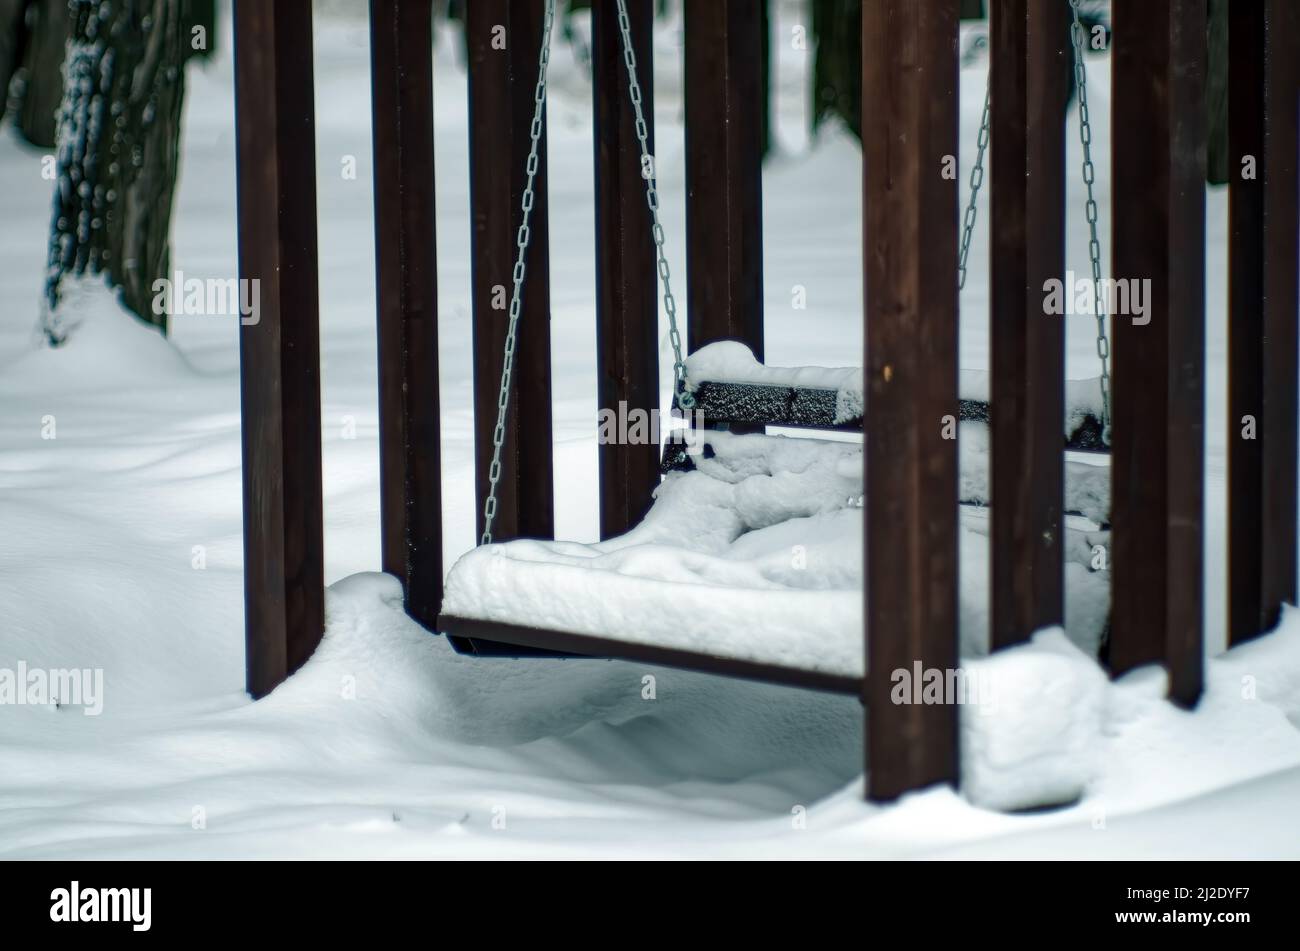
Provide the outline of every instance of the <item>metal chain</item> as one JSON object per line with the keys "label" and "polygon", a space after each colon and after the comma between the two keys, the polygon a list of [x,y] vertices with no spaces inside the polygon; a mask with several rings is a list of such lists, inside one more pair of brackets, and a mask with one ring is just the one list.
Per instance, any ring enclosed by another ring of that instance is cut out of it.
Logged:
{"label": "metal chain", "polygon": [[[1109,444],[1110,435],[1109,391],[1110,387],[1109,364],[1110,347],[1106,324],[1107,316],[1101,291],[1101,251],[1098,233],[1098,206],[1094,196],[1095,167],[1091,156],[1091,130],[1084,59],[1084,30],[1080,17],[1080,0],[1069,0],[1072,13],[1071,34],[1076,85],[1079,99],[1080,135],[1083,151],[1082,173],[1087,193],[1085,209],[1090,233],[1089,246],[1097,323],[1096,349],[1101,369],[1099,381],[1101,391],[1103,440]],[[958,288],[962,290],[966,281],[968,256],[977,215],[977,199],[984,175],[984,158],[989,140],[990,106],[990,90],[986,88],[975,163],[970,174],[970,198],[964,216],[958,266]]]}
{"label": "metal chain", "polygon": [[539,141],[542,133],[551,37],[556,0],[546,0],[537,79],[534,96],[534,112],[530,129],[530,147],[526,168],[526,182],[521,204],[522,216],[516,239],[517,253],[512,275],[512,290],[508,314],[508,324],[498,399],[497,418],[493,433],[493,454],[488,476],[489,490],[484,506],[484,529],[480,544],[489,544],[492,540],[492,527],[497,508],[497,493],[501,472],[501,460],[508,410],[526,264],[526,253],[531,236],[529,224],[534,201],[534,184],[539,162]]}
{"label": "metal chain", "polygon": [[686,389],[686,366],[683,358],[681,335],[677,324],[675,299],[671,291],[669,268],[664,251],[664,233],[659,216],[659,201],[655,178],[654,160],[648,148],[648,129],[643,115],[641,91],[637,77],[635,55],[633,49],[626,0],[617,0],[617,13],[629,83],[629,92],[635,115],[635,128],[640,147],[642,177],[646,183],[646,199],[651,213],[652,233],[656,251],[658,272],[663,286],[663,301],[669,324],[669,336],[674,356],[674,392],[677,404],[687,411],[695,406],[695,398]]}
{"label": "metal chain", "polygon": [[[489,470],[489,490],[484,509],[484,529],[480,544],[490,544],[497,505],[497,496],[525,272],[539,150],[555,0],[546,0],[525,187],[521,204],[522,218],[516,239],[517,255],[512,275],[512,291],[499,394],[497,419],[493,434],[493,455]],[[664,243],[654,171],[630,31],[626,0],[616,0],[631,102],[633,106],[647,201],[652,221],[652,231],[674,357],[674,391],[679,405],[686,410],[694,407],[695,399],[685,388],[686,371]],[[1100,245],[1097,233],[1097,206],[1093,193],[1095,171],[1091,156],[1091,136],[1083,58],[1083,30],[1079,13],[1079,0],[1069,0],[1073,12],[1072,35],[1084,158],[1083,175],[1088,194],[1086,208],[1090,232],[1090,249],[1098,324],[1097,351],[1101,364],[1102,426],[1109,441],[1109,345],[1100,290]],[[984,158],[989,139],[990,91],[986,89],[975,163],[970,176],[971,198],[965,212],[958,270],[958,289],[964,287],[970,245],[977,215],[976,200],[984,177]]]}
{"label": "metal chain", "polygon": [[987,85],[977,145],[977,152],[975,162],[970,175],[970,201],[965,211],[958,266],[958,288],[963,290],[967,274],[967,261],[977,216],[976,200],[984,178],[984,159],[989,140],[990,120],[990,90]]}
{"label": "metal chain", "polygon": [[1091,133],[1087,94],[1087,85],[1084,61],[1084,30],[1080,18],[1079,0],[1069,0],[1073,16],[1071,31],[1076,86],[1079,100],[1080,132],[1083,154],[1082,172],[1087,191],[1086,214],[1090,232],[1089,249],[1091,264],[1097,325],[1096,351],[1101,365],[1100,385],[1102,401],[1102,424],[1104,442],[1110,443],[1109,389],[1110,383],[1108,364],[1110,349],[1106,323],[1107,317],[1101,291],[1101,251],[1098,236],[1098,207],[1094,197],[1093,186],[1095,171],[1091,153]]}

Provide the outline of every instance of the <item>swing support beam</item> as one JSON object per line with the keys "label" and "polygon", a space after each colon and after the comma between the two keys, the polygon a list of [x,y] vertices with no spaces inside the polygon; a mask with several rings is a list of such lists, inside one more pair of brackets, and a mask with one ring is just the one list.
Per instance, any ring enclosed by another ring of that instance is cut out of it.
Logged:
{"label": "swing support beam", "polygon": [[307,660],[322,637],[324,622],[324,576],[318,284],[311,22],[311,4],[305,0],[285,0],[276,4],[239,0],[234,6],[239,277],[260,283],[260,308],[255,321],[241,322],[240,337],[246,688],[255,699],[266,695]]}
{"label": "swing support beam", "polygon": [[957,182],[940,174],[945,156],[957,155],[958,119],[956,41],[958,29],[957,5],[947,0],[880,0],[864,5],[862,25],[863,103],[864,221],[864,323],[865,479],[864,584],[867,795],[882,802],[934,783],[956,784],[958,777],[958,710],[955,705],[894,703],[894,672],[914,668],[949,672],[958,666],[958,600],[957,441],[943,438],[944,420],[958,415]]}
{"label": "swing support beam", "polygon": [[688,350],[693,351],[714,340],[731,339],[745,343],[761,363],[764,359],[762,222],[762,76],[762,0],[687,0],[684,7],[684,98],[687,202],[686,228],[688,328]]}
{"label": "swing support beam", "polygon": [[442,596],[441,466],[433,143],[431,4],[405,0],[371,0],[371,52],[380,444],[381,544],[383,570],[403,580],[407,612],[425,626],[434,626]]}
{"label": "swing support beam", "polygon": [[1001,502],[991,510],[990,641],[995,649],[1024,642],[1039,628],[1063,624],[1064,618],[1064,454],[1061,448],[1061,421],[1065,414],[1065,321],[1045,313],[1044,282],[1063,275],[1065,268],[1065,120],[1072,68],[1069,7],[1063,2],[1040,3],[1033,0],[993,0],[990,9],[991,47],[997,51],[990,64],[992,162],[991,166],[990,413],[993,497]]}
{"label": "swing support beam", "polygon": [[1205,300],[1204,296],[1206,139],[1204,96],[1206,49],[1206,4],[1201,0],[1123,0],[1114,7],[1113,86],[1124,93],[1113,98],[1114,272],[1118,278],[1150,281],[1149,323],[1113,314],[1115,347],[1112,470],[1112,621],[1109,660],[1116,675],[1148,663],[1163,663],[1169,671],[1171,698],[1187,707],[1197,703],[1203,681],[1203,516]]}
{"label": "swing support beam", "polygon": [[[619,418],[638,410],[653,416],[659,412],[658,305],[654,243],[645,224],[647,210],[640,155],[616,8],[612,1],[592,5],[592,39],[594,174],[596,217],[596,288],[597,406]],[[640,521],[648,509],[659,480],[657,445],[620,445],[611,441],[598,445],[600,534],[602,539],[625,533]],[[653,117],[652,0],[626,0],[645,115]],[[647,122],[650,150],[653,156],[653,123]]]}
{"label": "swing support beam", "polygon": [[[465,6],[465,33],[468,56],[470,227],[477,524],[476,535],[482,535],[506,336],[507,316],[526,173],[543,19],[543,3],[512,0],[475,0]],[[495,539],[554,537],[554,479],[551,396],[549,243],[545,127],[543,123],[518,338],[493,532]]]}
{"label": "swing support beam", "polygon": [[1297,449],[1297,235],[1298,231],[1297,168],[1297,91],[1300,87],[1300,7],[1286,0],[1237,0],[1229,6],[1229,374],[1228,450],[1229,644],[1241,643],[1275,626],[1283,603],[1296,603]]}

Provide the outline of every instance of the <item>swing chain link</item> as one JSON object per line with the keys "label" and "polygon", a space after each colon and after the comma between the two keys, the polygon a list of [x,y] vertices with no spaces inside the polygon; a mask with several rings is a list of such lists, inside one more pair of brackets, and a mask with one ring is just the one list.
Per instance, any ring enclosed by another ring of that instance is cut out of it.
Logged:
{"label": "swing chain link", "polygon": [[[512,274],[512,289],[495,427],[493,433],[493,455],[488,474],[489,490],[484,507],[484,528],[480,544],[491,544],[506,425],[528,247],[531,235],[529,223],[534,202],[534,183],[538,167],[555,0],[546,0],[524,193],[521,201],[522,217],[517,236],[517,255]],[[679,407],[690,410],[696,402],[686,388],[686,370],[664,243],[654,171],[630,31],[626,0],[616,0],[619,23],[641,157],[642,175],[646,182],[646,198],[652,220],[652,232],[674,360],[674,391]],[[1098,234],[1098,207],[1094,195],[1095,168],[1091,154],[1091,129],[1087,98],[1083,46],[1084,30],[1080,19],[1079,0],[1069,0],[1073,17],[1071,31],[1076,86],[1079,95],[1080,135],[1083,152],[1083,177],[1087,190],[1086,213],[1090,231],[1089,245],[1098,328],[1096,347],[1101,366],[1102,423],[1104,440],[1109,443],[1109,343],[1101,291],[1101,255]],[[970,177],[971,198],[965,211],[958,269],[958,288],[965,287],[968,256],[977,215],[977,199],[984,177],[984,159],[989,140],[990,118],[990,90],[986,87],[975,161]]]}
{"label": "swing chain link", "polygon": [[681,335],[677,323],[676,303],[671,289],[669,268],[664,249],[664,233],[659,216],[659,198],[656,185],[654,160],[648,148],[648,128],[643,114],[641,89],[638,80],[626,0],[617,0],[617,13],[629,86],[629,93],[635,116],[635,129],[640,147],[641,174],[646,184],[646,200],[651,214],[653,239],[655,246],[658,272],[663,288],[663,300],[669,326],[669,337],[674,357],[674,396],[681,409],[690,410],[695,406],[695,397],[686,389],[686,366],[683,356]]}
{"label": "swing chain link", "polygon": [[[1072,13],[1071,35],[1075,81],[1079,99],[1080,135],[1083,152],[1082,172],[1087,194],[1085,209],[1089,230],[1089,250],[1093,283],[1094,305],[1097,322],[1096,352],[1100,362],[1101,418],[1102,438],[1107,445],[1110,441],[1110,384],[1109,365],[1110,347],[1106,324],[1107,316],[1101,288],[1101,249],[1098,234],[1098,206],[1094,194],[1095,169],[1091,152],[1091,129],[1084,58],[1084,30],[1080,16],[1080,0],[1069,0]],[[970,175],[970,200],[965,210],[958,266],[958,289],[963,289],[966,281],[968,256],[977,215],[977,199],[984,177],[984,159],[989,140],[990,110],[990,89],[986,88],[975,162]]]}
{"label": "swing chain link", "polygon": [[967,261],[977,216],[977,199],[984,177],[984,158],[989,141],[990,125],[990,90],[987,85],[977,143],[976,159],[970,174],[970,199],[965,211],[958,266],[958,290],[963,289],[966,282],[967,272]]}
{"label": "swing chain link", "polygon": [[1094,196],[1095,171],[1091,151],[1091,130],[1087,94],[1087,82],[1084,61],[1084,29],[1081,22],[1079,0],[1069,0],[1073,18],[1071,29],[1075,79],[1079,102],[1080,133],[1083,155],[1082,171],[1087,193],[1085,210],[1090,233],[1089,246],[1097,327],[1096,350],[1101,366],[1100,383],[1102,406],[1102,437],[1105,444],[1110,444],[1110,389],[1109,362],[1110,348],[1106,325],[1107,315],[1101,287],[1101,250],[1098,235],[1098,206]]}
{"label": "swing chain link", "polygon": [[529,224],[534,203],[536,174],[539,166],[539,144],[542,133],[551,38],[555,9],[555,0],[546,0],[537,80],[534,95],[534,111],[530,129],[530,147],[526,168],[526,181],[521,203],[522,216],[516,238],[517,254],[512,273],[512,290],[508,314],[508,322],[497,407],[497,418],[493,433],[493,454],[488,473],[489,490],[484,505],[484,528],[480,543],[486,545],[492,543],[492,528],[497,509],[497,497],[502,465],[501,461],[506,428],[519,321],[526,264],[526,254],[531,236]]}

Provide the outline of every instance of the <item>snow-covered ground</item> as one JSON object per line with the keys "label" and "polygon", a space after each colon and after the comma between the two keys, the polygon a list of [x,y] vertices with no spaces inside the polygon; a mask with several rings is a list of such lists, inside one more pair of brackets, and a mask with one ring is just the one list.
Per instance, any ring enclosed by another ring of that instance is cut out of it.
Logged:
{"label": "snow-covered ground", "polygon": [[[87,293],[82,330],[59,352],[33,346],[50,197],[38,152],[0,134],[0,669],[100,668],[103,713],[72,706],[0,705],[0,856],[1071,856],[1300,856],[1300,617],[1289,611],[1278,633],[1223,655],[1225,194],[1207,193],[1210,370],[1208,383],[1207,694],[1195,713],[1166,704],[1159,670],[1139,671],[1115,685],[1099,681],[1050,633],[1018,656],[975,663],[999,685],[997,714],[963,718],[971,796],[990,805],[1013,805],[1029,780],[1084,790],[1076,805],[1037,814],[995,813],[948,789],[927,790],[886,809],[862,803],[863,712],[856,700],[614,662],[467,660],[405,618],[395,580],[373,573],[380,562],[367,34],[361,2],[335,3],[316,21],[317,109],[328,628],[322,647],[298,676],[256,705],[243,694],[237,328],[234,318],[178,317],[168,343]],[[860,157],[853,140],[831,129],[812,144],[804,128],[806,55],[790,42],[800,6],[782,3],[777,28],[780,148],[764,175],[766,313],[769,359],[788,366],[840,365],[860,350]],[[557,522],[561,537],[589,543],[597,537],[590,96],[587,79],[565,46],[552,59],[550,155]],[[465,79],[451,34],[439,37],[435,75],[446,551],[449,562],[473,546]],[[235,272],[233,104],[228,32],[217,63],[190,71],[173,264],[188,276],[226,278]],[[656,34],[657,158],[673,274],[684,275],[679,35],[667,25]],[[987,241],[978,236],[963,300],[962,367],[986,370]],[[962,71],[964,162],[972,155],[986,63],[978,56]],[[1068,319],[1071,378],[1095,377],[1092,320]],[[1095,140],[1106,149],[1109,91],[1104,58],[1090,61]],[[1070,267],[1088,270],[1082,214],[1071,221]],[[1046,740],[1058,756],[1026,759]],[[1106,208],[1109,176],[1101,165],[1099,199]],[[1078,179],[1071,179],[1072,208],[1083,208]],[[807,309],[793,307],[796,285],[806,290]]]}

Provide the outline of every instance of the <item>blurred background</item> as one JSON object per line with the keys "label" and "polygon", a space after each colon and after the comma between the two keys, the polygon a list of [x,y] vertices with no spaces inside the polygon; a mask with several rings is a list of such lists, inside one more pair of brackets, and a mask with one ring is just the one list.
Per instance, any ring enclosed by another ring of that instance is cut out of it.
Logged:
{"label": "blurred background", "polygon": [[[229,18],[229,4],[220,0],[0,0],[0,116],[27,145],[51,151],[59,144],[57,174],[66,181],[53,215],[43,332],[55,346],[67,336],[68,323],[58,319],[59,289],[65,273],[103,273],[132,314],[166,332],[169,315],[152,312],[149,287],[170,270],[170,223],[181,149],[187,63],[212,60],[227,40],[222,21]],[[787,138],[795,148],[829,122],[841,124],[856,137],[860,132],[860,0],[757,0],[755,10],[764,21],[762,54],[764,155],[774,152],[774,117],[780,106],[787,119],[792,107],[802,128]],[[592,0],[558,0],[559,42],[570,49],[576,65],[590,69],[587,15]],[[784,53],[775,44],[804,55],[795,104],[774,74]],[[341,21],[365,19],[365,0],[317,0],[317,17]],[[439,29],[458,30],[467,0],[433,0]],[[1084,25],[1107,28],[1109,0],[1082,0]],[[963,21],[978,23],[987,15],[987,0],[958,0]],[[657,17],[666,24],[677,20],[682,0],[657,0]],[[965,62],[979,56],[988,43],[978,31],[966,37]],[[1208,0],[1222,14],[1228,0]],[[83,217],[92,224],[89,229],[77,227]]]}

